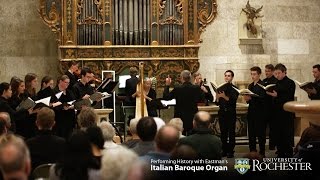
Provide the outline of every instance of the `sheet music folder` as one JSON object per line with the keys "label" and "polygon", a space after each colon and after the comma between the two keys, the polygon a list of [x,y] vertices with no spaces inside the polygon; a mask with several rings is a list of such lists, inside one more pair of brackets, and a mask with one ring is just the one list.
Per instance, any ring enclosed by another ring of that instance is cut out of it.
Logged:
{"label": "sheet music folder", "polygon": [[117,86],[119,82],[118,81],[114,81],[110,78],[105,79],[97,88],[97,91],[102,92],[106,92],[110,94],[114,91],[115,87]]}

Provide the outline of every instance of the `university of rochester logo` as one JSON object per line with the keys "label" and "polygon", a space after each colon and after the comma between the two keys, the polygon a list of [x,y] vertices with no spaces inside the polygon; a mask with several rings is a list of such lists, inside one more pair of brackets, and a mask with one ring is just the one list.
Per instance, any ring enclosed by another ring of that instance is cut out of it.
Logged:
{"label": "university of rochester logo", "polygon": [[235,163],[234,167],[240,174],[244,174],[250,169],[249,160],[248,158],[237,158],[236,160],[235,158]]}

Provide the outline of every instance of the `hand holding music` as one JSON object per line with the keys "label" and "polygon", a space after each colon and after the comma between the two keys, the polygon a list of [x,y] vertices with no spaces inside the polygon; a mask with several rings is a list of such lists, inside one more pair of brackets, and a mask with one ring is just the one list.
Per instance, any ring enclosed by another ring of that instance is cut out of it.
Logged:
{"label": "hand holding music", "polygon": [[87,94],[83,96],[82,99],[89,99],[90,97],[91,96]]}
{"label": "hand holding music", "polygon": [[202,84],[200,87],[201,89],[204,93],[208,93],[208,91]]}
{"label": "hand holding music", "polygon": [[304,88],[304,89],[307,93],[309,96],[316,94],[317,94],[317,90],[313,87],[311,88]]}
{"label": "hand holding music", "polygon": [[168,77],[166,79],[166,85],[169,86],[170,86],[170,85],[172,81],[172,80],[168,74]]}
{"label": "hand holding music", "polygon": [[266,92],[267,94],[273,97],[277,97],[277,92],[273,90],[273,92]]}

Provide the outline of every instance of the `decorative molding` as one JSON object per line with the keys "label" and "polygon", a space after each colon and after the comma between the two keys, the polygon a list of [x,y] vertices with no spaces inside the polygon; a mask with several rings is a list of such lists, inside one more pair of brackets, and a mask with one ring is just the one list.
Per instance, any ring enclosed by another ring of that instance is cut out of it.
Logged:
{"label": "decorative molding", "polygon": [[[209,24],[216,18],[217,14],[217,5],[216,0],[202,0],[198,1],[198,13],[199,31],[198,29],[199,36],[200,38],[201,33],[205,31],[205,29],[208,25]],[[200,41],[201,42],[202,42],[201,38]]]}

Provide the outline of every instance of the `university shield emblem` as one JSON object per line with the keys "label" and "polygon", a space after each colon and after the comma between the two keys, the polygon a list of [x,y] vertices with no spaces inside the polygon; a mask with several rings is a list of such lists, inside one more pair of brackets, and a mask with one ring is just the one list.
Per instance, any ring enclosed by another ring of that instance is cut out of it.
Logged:
{"label": "university shield emblem", "polygon": [[250,169],[249,160],[248,158],[237,158],[236,160],[235,158],[235,163],[234,167],[240,174],[244,174]]}

